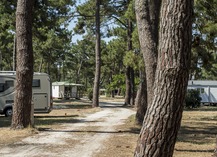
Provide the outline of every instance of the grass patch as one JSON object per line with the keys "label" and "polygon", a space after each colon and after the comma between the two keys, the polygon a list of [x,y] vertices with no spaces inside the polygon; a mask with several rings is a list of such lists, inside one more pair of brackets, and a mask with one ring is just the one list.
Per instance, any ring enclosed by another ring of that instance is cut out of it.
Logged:
{"label": "grass patch", "polygon": [[216,111],[217,107],[207,106],[205,106],[200,108],[191,110],[184,111],[183,114],[182,122],[175,148],[174,157],[210,157],[212,156],[214,151],[217,132],[217,113]]}
{"label": "grass patch", "polygon": [[27,129],[19,130],[13,130],[9,128],[1,128],[0,133],[0,146],[2,145],[6,145],[11,144],[15,142],[19,141],[19,140],[31,135],[37,133],[37,130],[28,128]]}
{"label": "grass patch", "polygon": [[[176,143],[173,157],[211,157],[214,153],[215,145],[215,141],[217,133],[217,121],[216,116],[217,118],[217,112],[211,107],[203,107],[196,110],[192,110],[184,111],[183,114],[182,125],[179,132],[177,141]],[[135,150],[136,144],[140,130],[140,126],[135,124],[135,114],[134,116],[129,117],[127,121],[122,125],[116,128],[117,132],[109,139],[104,143],[104,147],[99,152],[94,155],[96,157],[106,157],[113,156],[111,157],[128,156],[132,156]]]}
{"label": "grass patch", "polygon": [[11,123],[11,119],[13,118],[10,117],[0,116],[0,129],[7,127],[10,127]]}

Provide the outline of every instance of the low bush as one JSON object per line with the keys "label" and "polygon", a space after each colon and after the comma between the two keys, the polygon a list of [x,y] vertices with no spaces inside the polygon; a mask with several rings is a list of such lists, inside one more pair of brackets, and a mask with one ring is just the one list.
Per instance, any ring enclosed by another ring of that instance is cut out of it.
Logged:
{"label": "low bush", "polygon": [[87,91],[87,95],[89,100],[92,100],[93,98],[93,89],[91,88],[90,87]]}
{"label": "low bush", "polygon": [[187,92],[185,100],[185,107],[188,108],[195,108],[200,107],[201,101],[202,100],[200,96],[200,91],[199,91],[195,89],[191,89],[187,90]]}

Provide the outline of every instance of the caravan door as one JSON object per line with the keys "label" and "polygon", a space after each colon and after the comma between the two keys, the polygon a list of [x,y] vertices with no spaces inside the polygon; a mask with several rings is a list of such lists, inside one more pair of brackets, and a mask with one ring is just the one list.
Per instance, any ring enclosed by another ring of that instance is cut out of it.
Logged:
{"label": "caravan door", "polygon": [[33,94],[33,98],[34,108],[35,112],[40,111],[44,111],[42,110],[47,111],[48,109],[48,97],[47,93],[35,93]]}

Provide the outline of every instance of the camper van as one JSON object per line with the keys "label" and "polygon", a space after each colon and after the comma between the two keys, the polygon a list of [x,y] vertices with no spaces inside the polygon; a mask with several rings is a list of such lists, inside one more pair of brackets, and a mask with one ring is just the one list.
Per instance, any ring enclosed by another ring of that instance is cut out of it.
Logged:
{"label": "camper van", "polygon": [[202,100],[201,101],[202,104],[207,105],[217,105],[217,81],[207,80],[189,80],[188,83],[188,89],[194,89],[199,91],[200,92],[200,96]]}
{"label": "camper van", "polygon": [[[37,113],[48,113],[51,111],[52,107],[52,99],[51,82],[48,74],[44,73],[34,73],[33,77],[32,88],[32,100],[34,104],[34,112]],[[0,71],[0,114],[5,114],[5,116],[11,116],[12,114],[12,107],[14,103],[15,88],[16,72],[14,71]]]}

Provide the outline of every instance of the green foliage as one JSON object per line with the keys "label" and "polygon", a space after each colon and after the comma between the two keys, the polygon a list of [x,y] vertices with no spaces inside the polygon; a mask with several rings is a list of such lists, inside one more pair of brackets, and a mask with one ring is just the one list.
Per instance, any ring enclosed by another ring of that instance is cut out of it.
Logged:
{"label": "green foliage", "polygon": [[111,92],[112,90],[121,89],[121,90],[123,93],[126,89],[125,84],[125,75],[123,74],[116,74],[118,75],[114,75],[112,81],[111,80],[110,84],[108,84],[106,88],[107,90],[107,91]]}
{"label": "green foliage", "polygon": [[[58,68],[50,66],[55,64],[64,53],[69,49],[69,45],[71,41],[71,32],[66,29],[73,15],[72,8],[75,2],[74,0],[62,0],[58,1],[52,0],[47,0],[45,1],[35,1],[34,6],[33,39],[34,56],[35,62],[34,67],[34,71],[38,71],[39,67],[42,67],[41,70],[47,72],[54,71]],[[0,46],[2,59],[1,64],[2,62],[0,69],[7,70],[12,70],[12,58],[15,29],[15,22],[16,0],[9,1],[3,0],[0,3],[0,19],[1,17],[0,26]]]}
{"label": "green foliage", "polygon": [[95,48],[95,41],[93,37],[88,35],[86,35],[83,40],[77,41],[77,43],[72,44],[71,50],[69,51],[65,57],[64,63],[64,67],[67,71],[66,76],[65,75],[66,80],[70,80],[73,82],[74,82],[85,85],[86,90],[87,89],[91,87],[92,87],[93,83],[94,74],[95,56],[94,52]]}
{"label": "green foliage", "polygon": [[126,11],[124,16],[128,19],[130,19],[132,21],[137,22],[134,20],[136,20],[135,16],[134,5],[134,1],[131,0],[131,2],[130,0]]}
{"label": "green foliage", "polygon": [[137,53],[136,55],[136,52],[130,51],[128,51],[124,57],[124,64],[125,66],[129,66],[132,67],[135,71],[137,68],[137,71],[139,67],[140,57]]}
{"label": "green foliage", "polygon": [[1,1],[0,2],[0,42],[0,70],[12,70],[12,57],[14,36],[15,24],[15,17],[16,1],[14,0],[11,1],[3,0]]}
{"label": "green foliage", "polygon": [[215,73],[216,66],[215,65],[217,61],[216,55],[217,49],[217,31],[216,16],[217,0],[197,0],[195,1],[194,12],[193,34],[192,54],[191,71],[191,73],[195,75],[195,79],[215,79],[216,74]]}
{"label": "green foliage", "polygon": [[[123,63],[125,54],[130,54],[126,51],[127,49],[127,40],[128,36],[127,32],[128,26],[128,18],[133,22],[133,31],[135,27],[135,17],[133,5],[134,4],[132,0],[126,1],[117,0],[117,1],[106,0],[102,0],[100,7],[101,29],[101,33],[102,37],[116,37],[107,43],[101,42],[102,50],[101,56],[102,60],[101,69],[101,76],[100,84],[101,88],[105,88],[109,83],[109,89],[113,90],[118,87],[116,80],[116,75],[123,75],[123,81],[122,85],[125,86],[125,77],[123,74],[125,70],[125,65],[130,64],[133,68],[138,69],[138,61],[136,61],[138,56],[135,55],[126,57],[126,64]],[[77,6],[78,13],[78,20],[74,29],[75,33],[81,34],[94,35],[95,33],[95,1],[89,0]],[[133,49],[138,49],[138,34],[134,32],[133,38],[137,43],[133,45]],[[132,64],[130,62],[133,60]]]}
{"label": "green foliage", "polygon": [[[215,61],[214,63],[210,65],[209,69],[201,68],[201,75],[202,77],[201,78],[205,80],[205,79],[210,80],[217,80],[217,64]],[[217,60],[216,58],[215,60]]]}
{"label": "green foliage", "polygon": [[121,39],[114,39],[112,40],[106,44],[107,43],[102,42],[102,57],[101,55],[102,61],[101,72],[102,76],[101,87],[103,88],[113,80],[113,75],[117,75],[118,74],[123,73],[125,66],[124,68],[123,62],[123,58],[126,49],[124,44]]}
{"label": "green foliage", "polygon": [[87,91],[87,95],[89,100],[92,100],[93,98],[93,89],[91,88],[90,87]]}
{"label": "green foliage", "polygon": [[185,100],[185,107],[190,108],[195,108],[200,107],[201,100],[202,100],[200,96],[200,91],[195,89],[190,89],[188,90],[187,91],[187,92]]}

